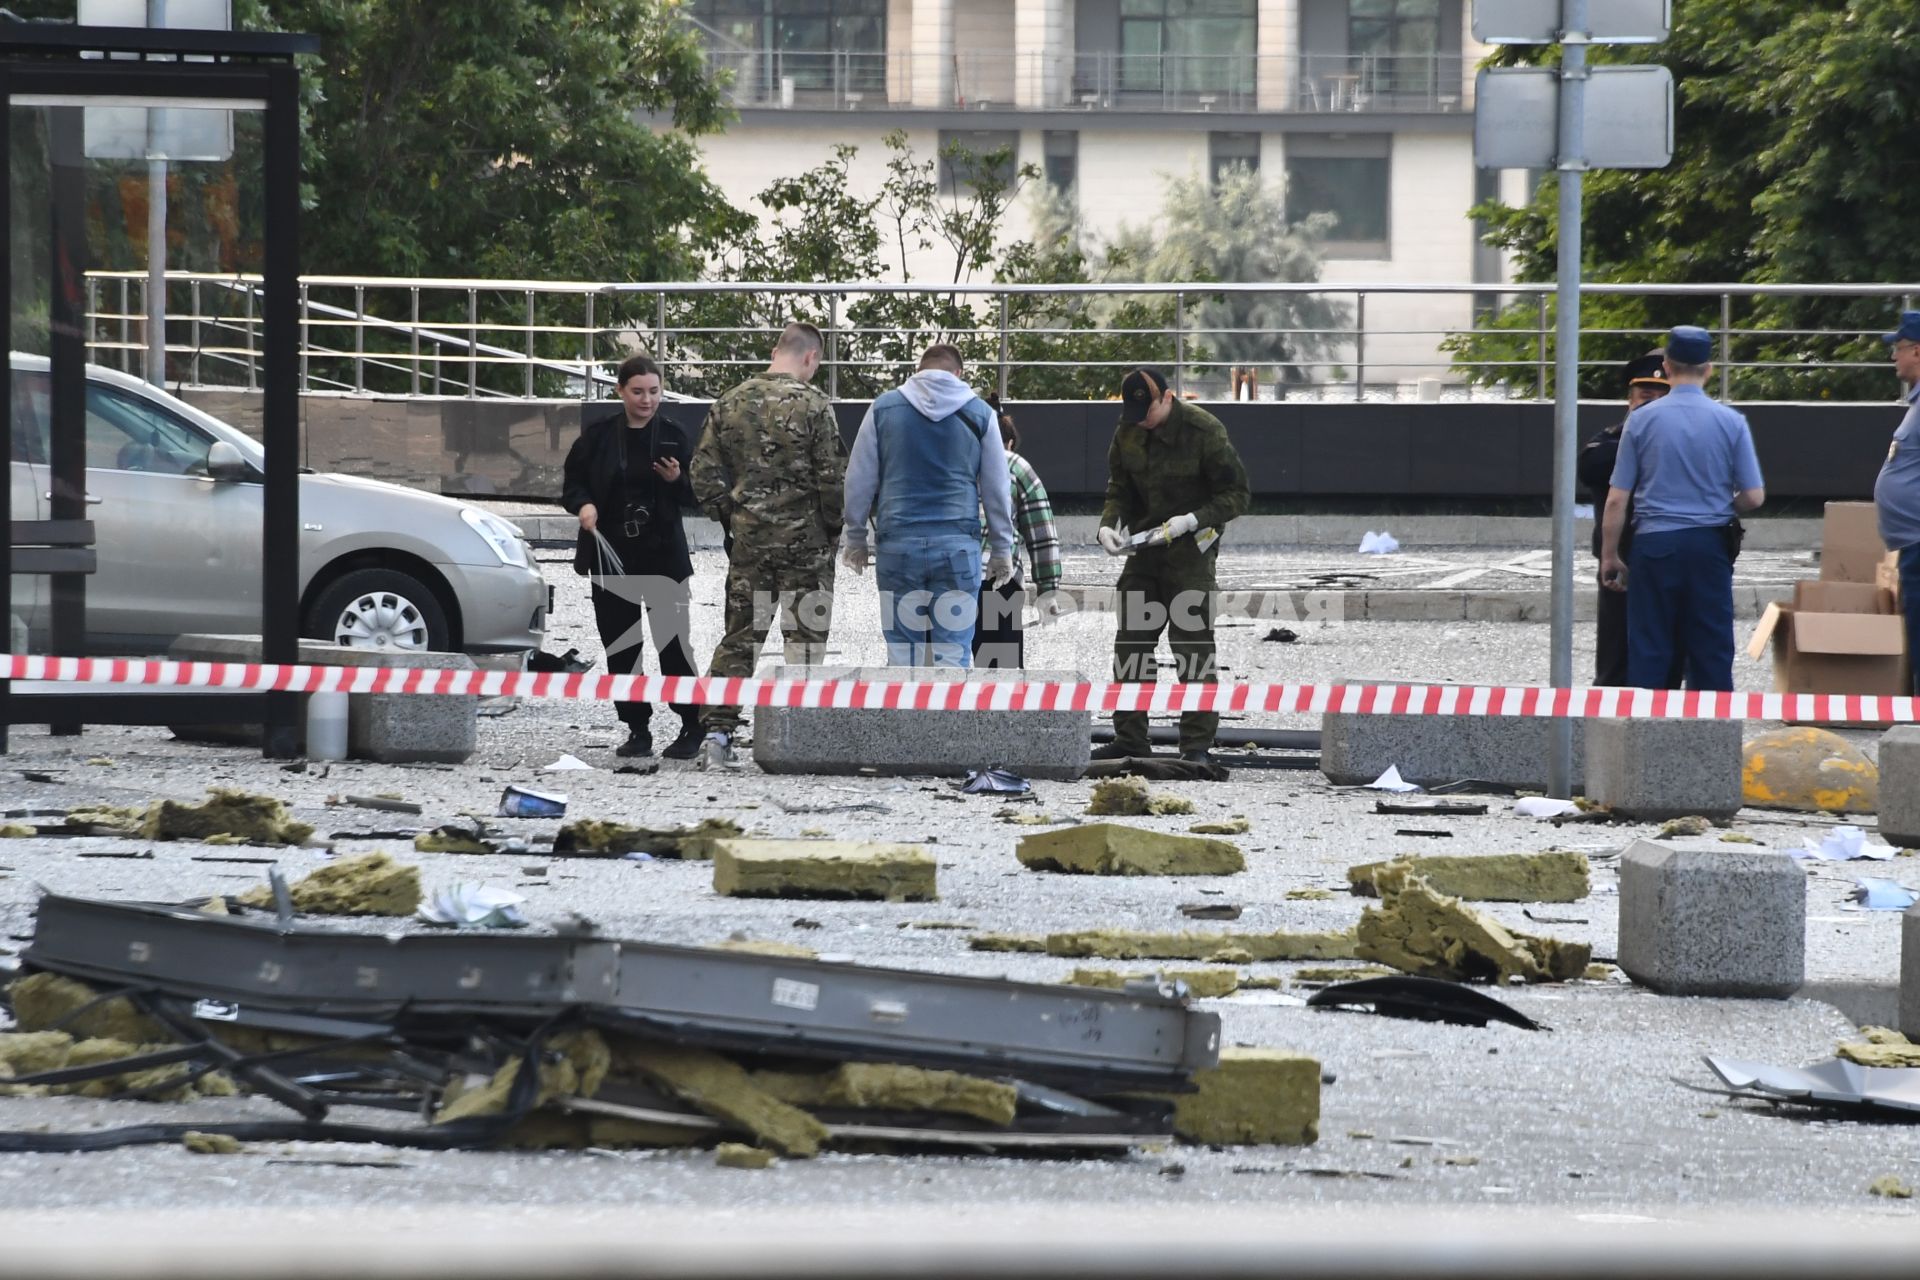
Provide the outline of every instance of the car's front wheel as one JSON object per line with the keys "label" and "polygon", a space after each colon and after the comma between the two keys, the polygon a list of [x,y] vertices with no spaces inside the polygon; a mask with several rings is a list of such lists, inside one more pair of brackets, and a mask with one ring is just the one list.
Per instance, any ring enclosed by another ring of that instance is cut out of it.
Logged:
{"label": "car's front wheel", "polygon": [[446,614],[432,588],[410,574],[394,569],[370,568],[351,571],[324,589],[315,599],[308,612],[303,630],[308,636],[348,646],[406,651],[446,651],[453,639]]}

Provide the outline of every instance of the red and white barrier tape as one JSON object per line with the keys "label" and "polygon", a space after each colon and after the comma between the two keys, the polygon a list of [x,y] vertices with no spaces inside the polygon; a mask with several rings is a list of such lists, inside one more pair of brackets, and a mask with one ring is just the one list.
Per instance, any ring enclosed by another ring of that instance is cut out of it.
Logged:
{"label": "red and white barrier tape", "polygon": [[1672,691],[1602,688],[1554,689],[1528,686],[1291,684],[1287,683],[1171,684],[834,680],[815,681],[532,673],[439,669],[317,666],[0,655],[0,680],[77,682],[113,688],[166,687],[264,691],[515,696],[545,699],[924,711],[1001,711],[1112,710],[1383,714],[1842,722],[1913,722],[1920,702],[1913,697]]}

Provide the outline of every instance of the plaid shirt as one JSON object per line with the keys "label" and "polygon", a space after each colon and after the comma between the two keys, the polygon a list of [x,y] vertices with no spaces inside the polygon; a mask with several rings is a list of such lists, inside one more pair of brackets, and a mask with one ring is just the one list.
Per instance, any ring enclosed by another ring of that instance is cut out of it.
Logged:
{"label": "plaid shirt", "polygon": [[[1015,523],[1031,561],[1033,586],[1042,593],[1058,589],[1062,575],[1060,544],[1049,497],[1039,475],[1020,454],[1009,451],[1008,456],[1014,500]],[[1016,547],[1016,569],[1018,565],[1018,552]]]}

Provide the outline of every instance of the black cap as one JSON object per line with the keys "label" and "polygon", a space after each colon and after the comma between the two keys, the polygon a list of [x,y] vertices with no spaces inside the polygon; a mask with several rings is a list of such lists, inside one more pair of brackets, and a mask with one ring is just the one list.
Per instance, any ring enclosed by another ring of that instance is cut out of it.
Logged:
{"label": "black cap", "polygon": [[1150,406],[1166,394],[1169,382],[1163,371],[1151,368],[1139,368],[1128,374],[1122,383],[1120,421],[1129,424],[1137,424],[1141,422]]}
{"label": "black cap", "polygon": [[1657,349],[1627,361],[1625,368],[1627,386],[1644,385],[1670,386],[1665,371],[1663,350]]}

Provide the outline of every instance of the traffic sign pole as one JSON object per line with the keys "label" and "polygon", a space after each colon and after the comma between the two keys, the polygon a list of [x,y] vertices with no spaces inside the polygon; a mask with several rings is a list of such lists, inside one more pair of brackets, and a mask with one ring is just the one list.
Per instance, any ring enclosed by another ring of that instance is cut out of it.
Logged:
{"label": "traffic sign pole", "polygon": [[[1558,248],[1551,608],[1550,683],[1558,689],[1573,686],[1574,558],[1574,512],[1578,418],[1583,176],[1586,168],[1584,135],[1589,0],[1562,0],[1561,64],[1558,121]],[[1550,745],[1549,794],[1559,799],[1572,797],[1573,723],[1566,719],[1556,723]]]}

